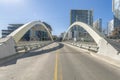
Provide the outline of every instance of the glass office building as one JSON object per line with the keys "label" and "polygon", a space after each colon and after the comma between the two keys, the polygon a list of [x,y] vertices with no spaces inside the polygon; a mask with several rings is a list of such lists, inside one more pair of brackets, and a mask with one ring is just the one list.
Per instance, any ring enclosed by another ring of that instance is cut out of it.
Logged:
{"label": "glass office building", "polygon": [[[83,22],[89,25],[93,26],[93,11],[91,10],[71,10],[70,15],[70,25],[75,22],[78,21]],[[85,36],[83,35],[87,33],[83,28],[76,26],[71,29],[72,34],[72,38],[79,40],[80,38],[80,36]]]}
{"label": "glass office building", "polygon": [[119,27],[120,27],[120,0],[112,0],[112,9],[114,16],[114,28]]}
{"label": "glass office building", "polygon": [[93,11],[91,10],[71,10],[70,15],[70,24],[74,23],[76,21],[80,21],[92,26],[93,24]]}

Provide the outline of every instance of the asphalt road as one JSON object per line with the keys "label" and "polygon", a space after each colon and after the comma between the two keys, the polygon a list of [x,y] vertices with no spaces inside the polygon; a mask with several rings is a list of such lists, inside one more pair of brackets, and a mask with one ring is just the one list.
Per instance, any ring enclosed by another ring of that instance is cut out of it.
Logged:
{"label": "asphalt road", "polygon": [[27,53],[21,57],[17,59],[12,60],[7,63],[2,64],[0,68],[0,80],[120,80],[120,68],[119,68],[94,57],[91,56],[88,52],[84,50],[71,47],[67,45],[55,43],[53,43],[41,49],[40,49]]}

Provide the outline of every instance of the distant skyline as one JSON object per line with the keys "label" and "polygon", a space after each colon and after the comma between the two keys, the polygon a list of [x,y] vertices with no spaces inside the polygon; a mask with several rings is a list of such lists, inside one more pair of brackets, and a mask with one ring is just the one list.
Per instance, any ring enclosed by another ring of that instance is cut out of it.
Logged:
{"label": "distant skyline", "polygon": [[44,21],[51,25],[53,29],[53,34],[56,35],[60,35],[60,33],[66,31],[70,24],[70,10],[73,9],[78,9],[76,10],[83,9],[92,9],[94,12],[94,21],[99,18],[102,18],[103,22],[103,28],[107,28],[107,22],[111,20],[113,18],[112,7],[112,0],[0,0],[0,38],[1,36],[1,31],[2,29],[6,29],[8,24],[17,23],[24,23],[24,24],[30,21],[39,20]]}

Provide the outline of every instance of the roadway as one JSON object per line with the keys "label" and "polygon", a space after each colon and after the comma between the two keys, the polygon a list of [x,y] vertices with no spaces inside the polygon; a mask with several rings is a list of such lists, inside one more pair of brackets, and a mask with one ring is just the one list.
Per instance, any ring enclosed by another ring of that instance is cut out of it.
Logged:
{"label": "roadway", "polygon": [[36,50],[25,54],[21,57],[10,61],[1,65],[0,66],[0,80],[120,80],[120,68],[117,67],[105,62],[101,60],[91,56],[88,51],[87,51],[69,46],[67,45],[55,43],[53,43],[41,49]]}

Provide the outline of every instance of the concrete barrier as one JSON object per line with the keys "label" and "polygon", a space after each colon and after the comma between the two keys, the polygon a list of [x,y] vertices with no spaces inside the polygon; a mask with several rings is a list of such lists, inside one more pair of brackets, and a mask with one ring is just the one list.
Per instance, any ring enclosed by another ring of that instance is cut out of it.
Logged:
{"label": "concrete barrier", "polygon": [[24,41],[22,44],[22,42],[18,44],[17,45],[16,47],[15,45],[16,51],[17,52],[19,52],[17,53],[22,52],[27,52],[33,50],[38,49],[45,46],[50,44],[54,42],[52,41],[46,41],[40,42],[40,41],[36,43],[32,42],[34,43],[27,43],[29,42],[24,43]]}
{"label": "concrete barrier", "polygon": [[15,47],[15,43],[12,37],[8,37],[6,38],[0,39],[0,59],[6,57],[10,56],[14,54],[16,54]]}
{"label": "concrete barrier", "polygon": [[73,42],[65,42],[68,44],[78,47],[89,50],[94,52],[98,52],[98,46],[94,45],[81,43]]}

